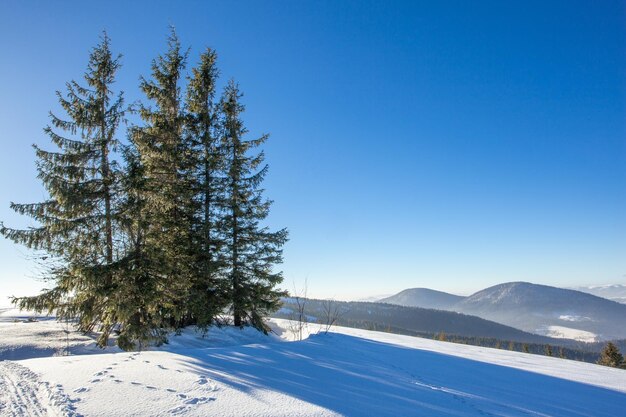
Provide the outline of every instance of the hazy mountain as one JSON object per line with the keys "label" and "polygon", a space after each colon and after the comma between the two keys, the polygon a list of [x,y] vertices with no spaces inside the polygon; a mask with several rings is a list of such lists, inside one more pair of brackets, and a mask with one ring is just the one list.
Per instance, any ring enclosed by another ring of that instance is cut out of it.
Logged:
{"label": "hazy mountain", "polygon": [[387,293],[389,294],[383,294],[371,296],[364,297],[362,298],[354,299],[354,301],[363,302],[379,302],[380,300],[391,296],[391,294]]}
{"label": "hazy mountain", "polygon": [[612,300],[621,303],[626,304],[626,285],[620,284],[615,284],[613,285],[596,286],[580,287],[576,287],[572,288],[572,289]]}
{"label": "hazy mountain", "polygon": [[392,296],[378,300],[379,302],[393,304],[410,307],[418,307],[432,309],[451,310],[454,305],[464,299],[465,297],[425,288],[414,288],[404,290]]}
{"label": "hazy mountain", "polygon": [[425,306],[429,303],[423,299],[432,291],[433,299],[430,303],[438,308],[476,316],[529,332],[555,337],[572,338],[589,342],[595,340],[626,339],[626,305],[590,294],[584,292],[522,282],[512,282],[498,285],[482,290],[468,297],[461,297],[457,302],[448,304],[439,300],[452,300],[442,295],[455,296],[437,291],[419,289],[416,296],[412,298],[407,296],[414,290],[406,290],[385,300],[390,303],[404,305],[410,302],[416,305]]}
{"label": "hazy mountain", "polygon": [[514,282],[497,285],[478,292],[466,298],[454,306],[454,310],[495,321],[527,331],[542,334],[551,334],[569,329],[592,333],[604,340],[626,338],[626,306],[600,297],[578,291],[522,282]]}

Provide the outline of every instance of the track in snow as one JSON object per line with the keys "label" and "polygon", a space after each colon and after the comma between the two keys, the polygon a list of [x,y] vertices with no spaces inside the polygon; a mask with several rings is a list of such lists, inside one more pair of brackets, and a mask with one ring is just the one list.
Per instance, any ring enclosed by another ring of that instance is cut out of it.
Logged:
{"label": "track in snow", "polygon": [[72,401],[63,391],[60,385],[51,386],[48,382],[41,381],[37,375],[24,366],[8,361],[0,361],[0,417],[8,416],[23,417],[44,417],[48,416],[61,417],[80,417],[75,411]]}

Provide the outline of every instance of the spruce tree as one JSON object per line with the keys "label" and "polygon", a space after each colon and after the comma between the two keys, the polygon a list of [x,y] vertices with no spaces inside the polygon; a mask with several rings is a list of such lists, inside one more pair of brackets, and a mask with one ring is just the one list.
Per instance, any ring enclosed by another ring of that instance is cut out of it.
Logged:
{"label": "spruce tree", "polygon": [[50,196],[45,202],[30,204],[11,204],[12,210],[31,217],[40,225],[24,230],[17,230],[0,225],[0,233],[11,240],[44,253],[42,259],[46,261],[48,277],[53,286],[34,297],[13,298],[13,302],[19,307],[39,311],[56,312],[58,319],[78,319],[78,329],[88,332],[98,325],[102,326],[102,337],[97,341],[101,346],[105,345],[111,331],[118,320],[115,299],[117,275],[117,244],[120,194],[119,167],[112,157],[119,144],[116,138],[118,127],[124,116],[124,101],[121,93],[114,95],[112,88],[116,73],[120,66],[119,56],[113,58],[109,46],[109,39],[105,32],[100,43],[91,52],[87,69],[84,76],[85,86],[73,81],[66,84],[66,94],[57,91],[59,103],[67,115],[66,120],[50,113],[51,125],[43,129],[57,148],[51,152],[35,146],[38,175]]}
{"label": "spruce tree", "polygon": [[552,348],[551,345],[547,344],[549,345],[545,345],[545,355],[550,356],[554,355],[553,354]]}
{"label": "spruce tree", "polygon": [[602,351],[600,358],[597,363],[601,365],[612,367],[620,367],[623,365],[624,359],[622,355],[616,345],[611,342],[608,342]]}
{"label": "spruce tree", "polygon": [[131,136],[131,147],[126,153],[129,163],[129,186],[130,204],[135,217],[128,220],[128,224],[135,229],[134,255],[129,260],[133,265],[134,279],[138,282],[133,320],[133,336],[124,341],[132,344],[132,340],[161,342],[165,340],[163,329],[180,326],[184,322],[187,312],[184,302],[188,297],[191,275],[193,196],[189,179],[189,151],[183,137],[186,116],[182,107],[180,82],[188,54],[181,51],[180,43],[173,29],[168,39],[168,51],[152,61],[152,79],[141,78],[140,88],[154,107],[142,105],[138,111],[145,125],[133,129]]}
{"label": "spruce tree", "polygon": [[220,143],[220,108],[215,99],[216,83],[219,73],[216,65],[217,53],[209,48],[201,55],[199,64],[194,68],[188,84],[186,102],[187,118],[185,139],[188,147],[191,151],[189,156],[192,166],[190,178],[194,196],[193,241],[193,279],[188,305],[193,322],[204,328],[212,323],[214,319],[226,306],[228,299],[223,296],[225,292],[220,253],[223,247],[223,242],[219,235],[217,226],[224,195],[224,179],[222,174],[224,163],[223,153]]}
{"label": "spruce tree", "polygon": [[240,101],[242,95],[234,82],[230,81],[225,89],[220,105],[223,113],[223,131],[222,144],[225,154],[225,166],[226,180],[224,206],[225,213],[220,221],[220,229],[226,243],[223,253],[230,288],[229,295],[235,327],[247,323],[260,330],[267,332],[267,327],[263,321],[264,317],[279,306],[280,298],[284,293],[275,288],[282,280],[282,273],[273,271],[274,266],[282,261],[282,247],[288,238],[286,228],[272,233],[260,223],[268,216],[271,202],[263,198],[261,184],[269,168],[264,163],[264,152],[253,154],[250,152],[265,142],[269,136],[264,135],[257,139],[244,140],[247,131],[243,124],[241,117],[244,107]]}

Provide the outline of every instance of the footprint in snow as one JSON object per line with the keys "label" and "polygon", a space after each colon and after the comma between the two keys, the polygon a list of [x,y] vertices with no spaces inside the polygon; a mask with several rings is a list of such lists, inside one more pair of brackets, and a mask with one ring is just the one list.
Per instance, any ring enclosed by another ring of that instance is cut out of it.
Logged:
{"label": "footprint in snow", "polygon": [[206,378],[208,377],[202,376],[195,382],[199,385],[205,385],[211,382],[210,386],[207,388],[211,391],[217,391],[217,389],[218,389],[216,384],[212,383],[214,381],[212,381]]}
{"label": "footprint in snow", "polygon": [[140,382],[132,381],[131,383],[132,385],[141,386],[142,384]]}
{"label": "footprint in snow", "polygon": [[100,378],[96,378],[92,380],[91,379],[90,383],[96,383],[101,381],[101,380]]}
{"label": "footprint in snow", "polygon": [[188,411],[189,407],[187,406],[179,406],[169,410],[168,413],[172,415],[177,415],[182,414]]}
{"label": "footprint in snow", "polygon": [[157,365],[158,368],[163,370],[167,370],[169,369],[161,365]]}
{"label": "footprint in snow", "polygon": [[167,388],[166,391],[173,393],[177,392],[176,391],[176,390],[171,388]]}
{"label": "footprint in snow", "polygon": [[148,360],[144,360],[144,363],[150,363],[150,361]]}
{"label": "footprint in snow", "polygon": [[204,404],[215,400],[215,398],[209,397],[199,397],[195,398],[191,398],[183,402],[186,404],[195,405]]}
{"label": "footprint in snow", "polygon": [[187,395],[183,393],[179,393],[178,395],[177,393],[177,397],[181,399],[186,399],[187,397]]}
{"label": "footprint in snow", "polygon": [[146,386],[147,389],[152,390],[156,390],[157,388],[153,386]]}
{"label": "footprint in snow", "polygon": [[90,391],[90,388],[85,387],[81,387],[74,390],[72,391],[75,393],[81,393]]}
{"label": "footprint in snow", "polygon": [[121,383],[124,381],[117,379],[115,379],[114,382],[117,383]]}

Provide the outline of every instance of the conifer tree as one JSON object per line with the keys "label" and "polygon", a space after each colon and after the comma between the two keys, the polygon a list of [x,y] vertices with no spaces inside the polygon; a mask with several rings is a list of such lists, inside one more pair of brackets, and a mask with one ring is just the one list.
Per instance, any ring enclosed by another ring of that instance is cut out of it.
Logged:
{"label": "conifer tree", "polygon": [[242,326],[245,322],[266,333],[267,329],[262,318],[279,306],[280,296],[284,294],[274,287],[282,281],[282,273],[273,271],[274,265],[282,262],[282,247],[288,238],[286,228],[273,233],[260,224],[268,216],[271,202],[263,198],[261,184],[268,170],[268,165],[263,165],[264,159],[263,152],[251,154],[252,150],[266,141],[268,136],[264,135],[257,139],[243,140],[247,132],[240,117],[245,108],[240,101],[242,95],[234,82],[230,81],[225,90],[220,104],[223,115],[223,131],[222,146],[225,153],[226,193],[224,201],[224,208],[226,212],[220,222],[220,227],[226,244],[223,255],[230,286],[229,296],[235,325]]}
{"label": "conifer tree", "polygon": [[124,116],[124,103],[122,94],[114,95],[112,88],[116,73],[120,66],[119,57],[113,57],[109,47],[109,39],[105,32],[100,43],[91,52],[85,78],[86,86],[73,81],[66,84],[66,94],[57,91],[59,103],[67,115],[67,120],[50,113],[51,125],[43,129],[58,149],[51,152],[35,146],[38,175],[50,196],[45,202],[30,204],[11,204],[12,209],[21,214],[28,215],[40,224],[36,227],[20,231],[0,225],[0,233],[11,240],[44,253],[43,258],[48,266],[48,278],[54,286],[35,296],[12,299],[18,307],[39,311],[56,312],[58,319],[78,319],[78,330],[89,331],[101,324],[103,333],[98,343],[105,346],[109,334],[118,320],[116,303],[117,245],[120,194],[119,167],[112,157],[118,146],[116,136],[119,125]]}
{"label": "conifer tree", "polygon": [[188,304],[193,321],[201,327],[206,327],[225,308],[228,298],[223,296],[225,292],[220,253],[223,247],[217,227],[224,195],[223,154],[220,144],[220,118],[219,103],[215,102],[216,83],[219,73],[216,65],[217,53],[209,48],[201,55],[199,64],[192,71],[187,90],[186,105],[187,114],[186,135],[187,146],[191,151],[189,156],[192,166],[190,177],[194,196],[193,243],[194,263],[192,287]]}
{"label": "conifer tree", "polygon": [[608,342],[602,351],[600,358],[597,363],[601,365],[612,367],[620,367],[623,365],[624,359],[622,355],[616,345],[611,342]]}
{"label": "conifer tree", "polygon": [[181,51],[180,43],[173,29],[168,41],[168,52],[152,61],[152,79],[141,78],[140,88],[154,107],[142,105],[139,112],[145,126],[134,128],[131,135],[131,148],[126,154],[133,169],[129,177],[130,193],[133,197],[131,206],[136,217],[127,221],[136,228],[134,254],[132,258],[134,275],[139,287],[136,294],[138,306],[132,320],[135,329],[129,343],[134,340],[164,342],[163,329],[181,326],[187,313],[184,302],[188,297],[190,282],[190,272],[192,245],[191,238],[193,195],[189,180],[189,151],[183,138],[186,117],[182,108],[180,82],[188,54]]}

